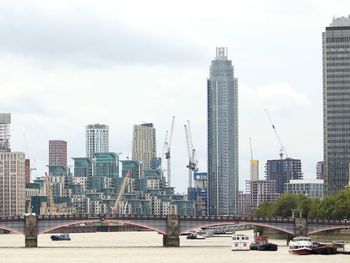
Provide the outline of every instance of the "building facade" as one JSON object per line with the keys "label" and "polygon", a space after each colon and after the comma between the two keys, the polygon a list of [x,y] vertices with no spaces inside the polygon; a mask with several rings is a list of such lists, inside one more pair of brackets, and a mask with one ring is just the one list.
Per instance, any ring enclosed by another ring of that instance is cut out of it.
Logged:
{"label": "building facade", "polygon": [[323,116],[324,146],[325,176],[324,180],[325,194],[335,194],[343,190],[349,184],[350,138],[350,66],[350,16],[348,17],[334,18],[332,23],[326,29],[322,34],[323,60]]}
{"label": "building facade", "polygon": [[132,152],[132,160],[136,161],[140,161],[142,166],[142,171],[151,169],[151,162],[156,156],[156,131],[152,123],[146,123],[139,125],[134,125],[133,129]]}
{"label": "building facade", "polygon": [[8,152],[10,151],[10,130],[11,118],[11,114],[9,113],[0,113],[0,151],[5,152],[3,151]]}
{"label": "building facade", "polygon": [[107,152],[109,152],[109,128],[107,125],[101,124],[92,124],[86,126],[86,157],[91,158],[93,158],[94,153]]}
{"label": "building facade", "polygon": [[319,161],[318,163],[317,161],[316,168],[316,179],[322,179],[323,181],[324,177],[325,171],[324,165],[324,161]]}
{"label": "building facade", "polygon": [[216,57],[212,60],[210,68],[210,75],[207,82],[208,130],[208,162],[209,196],[209,214],[214,215],[233,215],[237,213],[238,193],[238,80],[234,76],[234,69],[231,60],[228,60],[227,53],[227,48],[220,47],[216,49]]}
{"label": "building facade", "polygon": [[324,195],[324,180],[318,179],[306,179],[302,180],[290,180],[290,182],[285,184],[285,192],[288,193],[299,194],[304,195],[311,198],[315,198],[322,199]]}
{"label": "building facade", "polygon": [[24,153],[18,152],[0,152],[0,217],[9,216],[19,216],[25,214],[25,157]]}
{"label": "building facade", "polygon": [[285,158],[287,159],[268,160],[265,167],[266,179],[269,180],[274,180],[276,183],[276,192],[281,194],[284,193],[284,187],[285,183],[289,183],[290,180],[300,179],[304,178],[303,177],[301,165],[301,160],[299,159]]}
{"label": "building facade", "polygon": [[67,165],[67,142],[63,140],[49,140],[49,165]]}

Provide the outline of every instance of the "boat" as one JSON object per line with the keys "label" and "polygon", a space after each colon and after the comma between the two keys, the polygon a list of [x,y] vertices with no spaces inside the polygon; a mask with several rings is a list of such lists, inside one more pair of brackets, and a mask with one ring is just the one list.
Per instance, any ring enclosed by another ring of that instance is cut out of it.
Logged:
{"label": "boat", "polygon": [[70,241],[71,239],[68,233],[64,234],[56,235],[51,235],[50,237],[52,241]]}
{"label": "boat", "polygon": [[337,250],[337,253],[342,254],[349,254],[350,256],[350,243],[349,243],[342,241],[333,241],[333,243]]}
{"label": "boat", "polygon": [[250,249],[250,243],[251,243],[248,236],[241,234],[234,234],[232,237],[232,248],[231,246],[232,251],[249,251]]}
{"label": "boat", "polygon": [[290,254],[305,255],[311,254],[312,252],[313,242],[312,244],[311,238],[307,237],[296,237],[292,239],[289,244],[289,252]]}
{"label": "boat", "polygon": [[320,254],[324,255],[335,254],[337,253],[337,247],[335,244],[331,243],[323,243],[313,242],[312,250],[312,254]]}
{"label": "boat", "polygon": [[266,236],[254,236],[254,243],[251,243],[250,246],[250,250],[268,251],[276,251],[278,250],[278,246],[279,245],[268,242],[268,237]]}
{"label": "boat", "polygon": [[186,238],[189,239],[205,239],[206,237],[206,232],[200,229],[199,230],[193,231],[188,234]]}

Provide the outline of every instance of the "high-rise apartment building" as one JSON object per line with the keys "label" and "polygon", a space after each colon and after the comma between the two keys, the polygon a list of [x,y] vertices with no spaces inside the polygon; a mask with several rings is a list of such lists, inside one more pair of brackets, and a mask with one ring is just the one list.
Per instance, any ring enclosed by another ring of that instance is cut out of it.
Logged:
{"label": "high-rise apartment building", "polygon": [[20,152],[0,152],[0,217],[9,216],[18,216],[22,215],[25,211],[25,154]]}
{"label": "high-rise apartment building", "polygon": [[141,174],[142,175],[144,170],[149,170],[151,166],[151,160],[156,157],[156,130],[151,122],[139,125],[134,125],[133,129],[132,152],[132,160],[139,161],[141,162],[142,169]]}
{"label": "high-rise apartment building", "polygon": [[326,29],[322,36],[323,41],[322,45],[323,49],[323,96],[324,150],[324,159],[325,171],[324,186],[325,194],[335,194],[341,191],[348,185],[349,181],[350,141],[350,69],[350,16],[348,17],[334,18],[332,22]]}
{"label": "high-rise apartment building", "polygon": [[11,114],[9,113],[0,113],[0,151],[3,152],[9,152],[10,150],[10,130],[11,118]]}
{"label": "high-rise apartment building", "polygon": [[227,48],[223,47],[216,48],[216,57],[212,60],[210,68],[210,76],[207,81],[208,129],[208,160],[209,206],[209,214],[214,215],[233,215],[237,213],[238,193],[238,80],[234,76],[234,69],[231,60],[228,60],[227,53]]}
{"label": "high-rise apartment building", "polygon": [[275,184],[276,188],[276,192],[281,194],[284,193],[284,185],[291,180],[302,179],[303,177],[301,165],[301,160],[299,159],[285,158],[287,159],[267,160],[265,168],[266,178],[268,180],[273,180],[277,183]]}
{"label": "high-rise apartment building", "polygon": [[49,165],[62,165],[66,166],[67,164],[67,142],[63,140],[49,140]]}
{"label": "high-rise apartment building", "polygon": [[91,158],[93,158],[93,153],[109,152],[109,128],[107,125],[99,124],[93,124],[91,125],[87,125],[86,128],[86,157]]}

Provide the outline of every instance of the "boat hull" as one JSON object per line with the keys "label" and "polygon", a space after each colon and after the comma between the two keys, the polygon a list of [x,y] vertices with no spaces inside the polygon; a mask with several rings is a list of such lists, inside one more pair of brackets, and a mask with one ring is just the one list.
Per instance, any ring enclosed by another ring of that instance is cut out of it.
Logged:
{"label": "boat hull", "polygon": [[290,255],[291,254],[300,255],[307,255],[312,253],[312,249],[308,248],[300,248],[296,249],[293,249],[289,250]]}

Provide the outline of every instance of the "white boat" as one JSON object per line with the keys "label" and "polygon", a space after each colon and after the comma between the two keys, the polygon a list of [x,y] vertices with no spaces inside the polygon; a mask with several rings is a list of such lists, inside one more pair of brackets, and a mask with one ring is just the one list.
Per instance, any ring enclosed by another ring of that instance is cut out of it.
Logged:
{"label": "white boat", "polygon": [[313,244],[310,237],[296,237],[292,239],[289,244],[289,252],[290,254],[307,255],[312,253],[312,250]]}
{"label": "white boat", "polygon": [[190,235],[187,235],[187,239],[205,239],[206,237],[206,232],[201,229],[200,229],[193,231],[188,234]]}
{"label": "white boat", "polygon": [[248,236],[241,234],[236,234],[232,236],[232,251],[246,251],[250,250],[250,243],[251,243]]}

